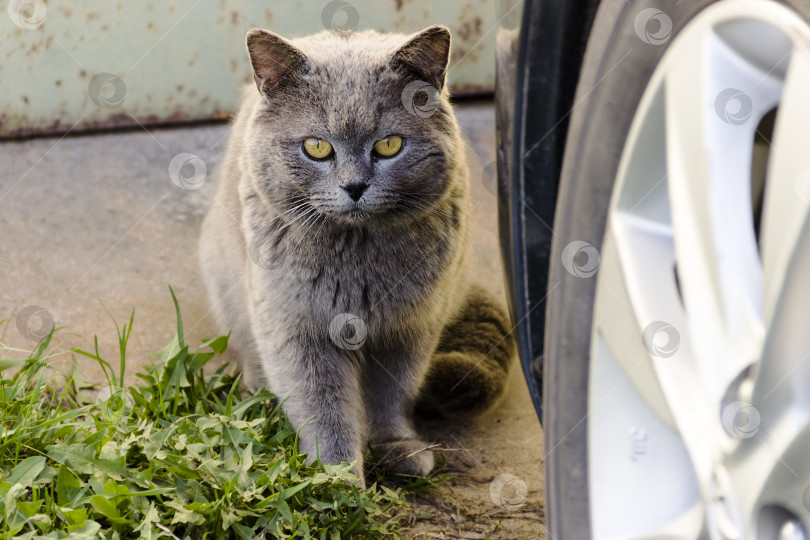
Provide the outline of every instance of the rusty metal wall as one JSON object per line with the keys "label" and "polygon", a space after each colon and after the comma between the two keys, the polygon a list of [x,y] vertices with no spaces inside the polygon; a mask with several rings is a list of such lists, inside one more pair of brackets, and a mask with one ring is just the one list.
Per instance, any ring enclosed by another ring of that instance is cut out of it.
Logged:
{"label": "rusty metal wall", "polygon": [[261,26],[285,35],[303,35],[329,28],[366,28],[410,32],[438,22],[450,26],[455,40],[449,75],[451,89],[457,94],[493,91],[494,79],[495,8],[493,0],[274,0],[270,1],[186,0],[61,0],[0,0],[0,137],[175,122],[227,117],[237,104],[242,83],[253,80],[244,47],[244,34],[250,27]]}

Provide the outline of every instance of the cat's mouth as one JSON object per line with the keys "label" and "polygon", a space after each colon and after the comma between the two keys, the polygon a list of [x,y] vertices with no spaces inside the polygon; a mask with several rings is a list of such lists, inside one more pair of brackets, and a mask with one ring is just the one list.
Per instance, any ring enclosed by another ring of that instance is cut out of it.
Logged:
{"label": "cat's mouth", "polygon": [[392,208],[390,205],[382,204],[375,204],[376,200],[372,202],[360,201],[351,204],[337,205],[329,205],[319,206],[320,212],[327,215],[336,221],[355,224],[375,219],[379,217],[390,215]]}
{"label": "cat's mouth", "polygon": [[321,208],[320,211],[325,214],[335,219],[340,221],[356,223],[358,222],[367,220],[374,213],[367,208],[356,204],[339,208],[331,207]]}

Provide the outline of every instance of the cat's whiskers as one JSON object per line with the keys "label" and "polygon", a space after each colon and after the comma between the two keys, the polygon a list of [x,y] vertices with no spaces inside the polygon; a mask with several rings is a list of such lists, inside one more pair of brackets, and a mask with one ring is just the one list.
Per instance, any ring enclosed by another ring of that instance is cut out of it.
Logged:
{"label": "cat's whiskers", "polygon": [[399,202],[404,204],[409,207],[429,213],[434,213],[450,219],[454,219],[454,216],[450,213],[440,208],[434,203],[430,203],[415,197],[408,199],[401,199]]}
{"label": "cat's whiskers", "polygon": [[[301,229],[303,229],[306,225],[307,227],[308,228],[304,231],[304,235],[308,231],[310,226],[311,228],[311,223],[316,222],[320,215],[322,215],[318,212],[316,211],[312,213],[311,213],[304,222],[300,225]],[[317,209],[312,208],[315,210]]]}
{"label": "cat's whiskers", "polygon": [[280,215],[280,216],[284,216],[298,209],[308,205],[309,203],[306,201],[300,204],[299,204],[293,208],[291,208],[281,214]]}
{"label": "cat's whiskers", "polygon": [[303,218],[309,216],[315,212],[316,212],[316,209],[310,206],[307,210],[301,213],[282,227],[275,232],[278,234]]}
{"label": "cat's whiskers", "polygon": [[[312,221],[312,222],[303,233],[306,237],[307,234],[314,225],[317,224],[320,219],[325,216],[323,214],[319,212],[320,213],[316,213],[315,217]],[[320,226],[319,229],[317,230],[320,230]]]}
{"label": "cat's whiskers", "polygon": [[280,204],[294,200],[304,200],[306,197],[306,195],[297,194],[290,197],[277,201],[278,204]]}
{"label": "cat's whiskers", "polygon": [[413,192],[392,190],[388,189],[389,190],[381,190],[382,194],[391,195],[397,197],[408,197],[431,196],[437,196],[437,201],[444,199],[451,201],[465,201],[463,197],[452,196],[449,192],[438,193],[432,192]]}
{"label": "cat's whiskers", "polygon": [[[292,213],[294,216],[294,212],[298,210],[303,207],[305,207],[310,203],[305,200],[304,201],[291,208],[290,208],[283,212],[275,216],[269,223],[271,223],[279,219],[285,218],[287,215]],[[302,201],[303,197],[298,197],[297,198]],[[279,230],[279,231],[284,229],[286,226]],[[288,225],[293,222],[291,222],[286,225]],[[295,219],[292,220],[295,221]]]}
{"label": "cat's whiskers", "polygon": [[319,225],[318,229],[315,234],[316,238],[320,235],[321,231],[325,225],[328,221],[327,217],[324,213],[323,215],[324,219],[322,220],[320,225]]}
{"label": "cat's whiskers", "polygon": [[300,203],[304,203],[307,201],[307,197],[299,195],[291,197],[285,199],[279,200],[274,203],[278,208],[280,210]]}

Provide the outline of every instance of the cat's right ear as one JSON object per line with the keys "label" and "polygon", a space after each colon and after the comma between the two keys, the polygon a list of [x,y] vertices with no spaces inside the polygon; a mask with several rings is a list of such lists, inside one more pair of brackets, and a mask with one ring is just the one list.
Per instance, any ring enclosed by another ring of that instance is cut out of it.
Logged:
{"label": "cat's right ear", "polygon": [[266,94],[281,82],[289,75],[293,73],[305,62],[306,58],[302,52],[285,39],[273,33],[263,29],[255,28],[248,32],[246,38],[248,52],[254,73],[254,79],[259,90],[262,94]]}

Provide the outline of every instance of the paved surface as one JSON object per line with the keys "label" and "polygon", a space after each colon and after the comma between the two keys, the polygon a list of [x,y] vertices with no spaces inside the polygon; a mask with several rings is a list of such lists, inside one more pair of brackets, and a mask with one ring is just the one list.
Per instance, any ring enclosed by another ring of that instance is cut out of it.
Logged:
{"label": "paved surface", "polygon": [[[55,340],[54,350],[65,351],[74,346],[90,350],[97,333],[102,356],[118,366],[115,328],[103,305],[121,325],[135,307],[135,322],[130,344],[126,382],[135,383],[134,373],[148,360],[148,354],[167,344],[175,325],[174,310],[167,286],[172,285],[179,299],[189,344],[219,334],[210,316],[196,260],[196,241],[200,224],[215,189],[216,173],[229,127],[221,125],[7,142],[0,145],[0,321],[16,313],[24,315],[11,320],[2,342],[12,347],[31,348],[34,344],[25,334],[35,334],[40,325],[40,315],[24,318],[35,310],[64,328]],[[498,407],[472,422],[434,423],[425,426],[426,434],[447,448],[444,453],[455,478],[436,491],[418,497],[417,508],[433,515],[433,519],[416,521],[414,537],[485,538],[534,538],[542,528],[542,436],[525,384],[515,363],[506,398]],[[475,208],[473,218],[477,273],[494,291],[504,294],[497,244],[496,203],[492,190],[494,150],[494,113],[491,103],[467,103],[456,110],[467,140]],[[167,170],[170,160],[181,151],[196,154],[206,163],[208,175],[198,190],[184,190],[171,183]],[[87,379],[100,380],[104,374],[86,358],[76,358]],[[495,505],[492,495],[508,503],[521,501],[525,486],[526,497],[521,507],[511,508]],[[55,358],[57,369],[71,364],[68,353]]]}

